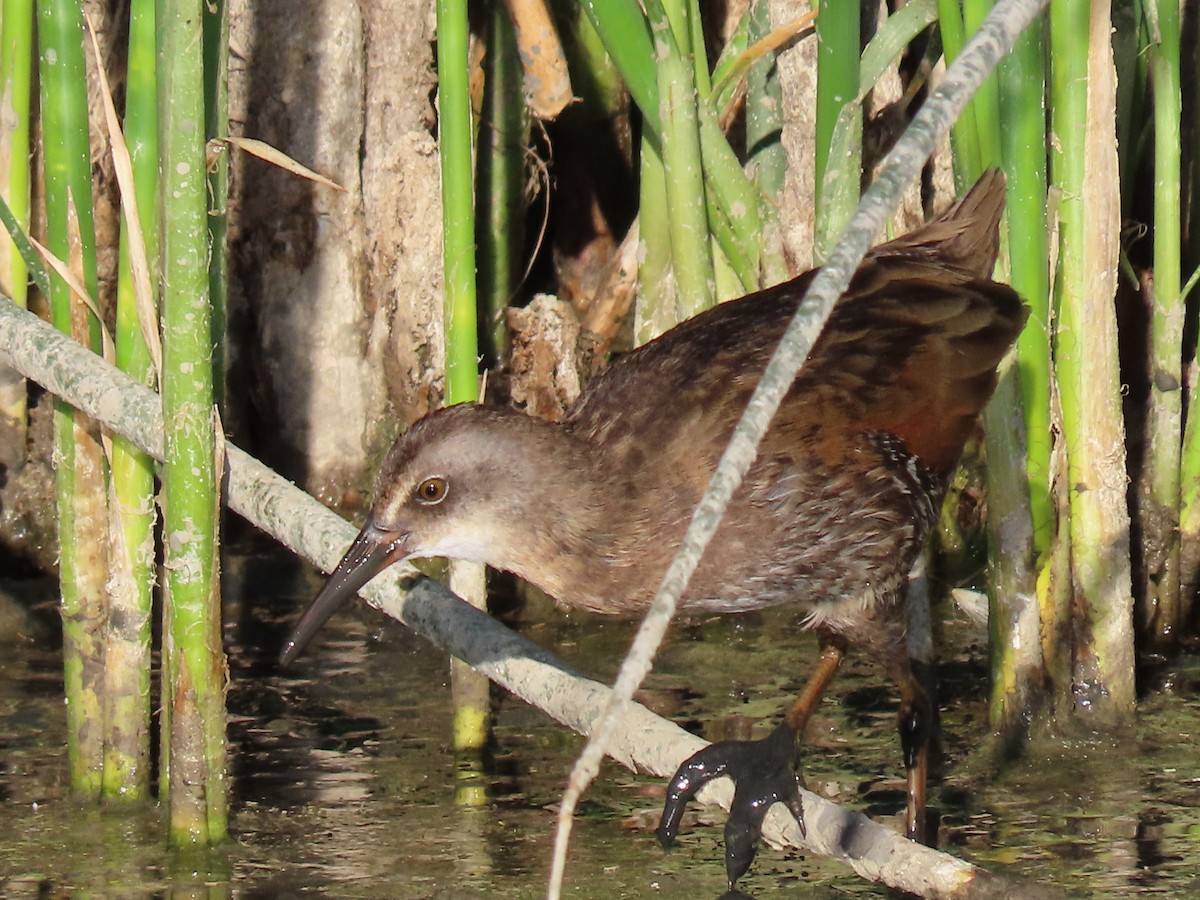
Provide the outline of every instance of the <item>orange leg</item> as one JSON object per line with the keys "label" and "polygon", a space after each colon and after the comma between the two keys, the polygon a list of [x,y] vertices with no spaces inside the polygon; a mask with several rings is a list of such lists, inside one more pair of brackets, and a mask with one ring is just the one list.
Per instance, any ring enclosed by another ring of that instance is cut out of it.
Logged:
{"label": "orange leg", "polygon": [[705,784],[716,778],[727,776],[735,781],[735,793],[725,830],[727,875],[731,889],[753,860],[760,837],[763,818],[775,802],[785,803],[804,832],[799,769],[798,748],[803,730],[845,655],[847,642],[839,636],[821,632],[821,654],[816,668],[804,689],[785,714],[783,722],[767,737],[759,741],[724,741],[706,747],[684,762],[670,782],[657,836],[665,848],[673,844],[686,805]]}
{"label": "orange leg", "polygon": [[817,666],[802,691],[785,714],[785,721],[799,740],[813,712],[845,657],[847,646],[845,639],[833,634],[821,633],[819,637],[820,643],[820,654]]}

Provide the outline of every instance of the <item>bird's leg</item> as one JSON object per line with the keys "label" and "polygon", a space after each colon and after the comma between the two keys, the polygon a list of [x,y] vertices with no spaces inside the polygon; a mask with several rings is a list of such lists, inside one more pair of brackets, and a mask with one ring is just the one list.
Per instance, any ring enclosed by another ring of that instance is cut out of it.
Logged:
{"label": "bird's leg", "polygon": [[913,661],[902,652],[893,656],[891,669],[900,691],[900,705],[898,727],[907,774],[906,832],[909,839],[924,844],[926,837],[926,791],[930,745],[933,726],[933,710],[929,695],[913,672]]}
{"label": "bird's leg", "polygon": [[728,776],[735,782],[735,793],[725,828],[727,878],[731,889],[753,861],[761,835],[762,823],[769,808],[776,802],[784,802],[804,833],[803,809],[799,789],[803,782],[799,769],[799,739],[811,715],[845,655],[846,640],[829,633],[820,633],[820,659],[804,689],[785,714],[783,722],[767,737],[758,741],[723,741],[709,745],[684,762],[669,784],[662,818],[657,832],[661,845],[669,848],[674,842],[686,805],[705,784],[719,777]]}
{"label": "bird's leg", "polygon": [[820,652],[817,666],[801,693],[792,704],[785,715],[785,722],[793,731],[797,739],[801,736],[812,714],[837,670],[845,657],[847,646],[845,639],[831,633],[819,632]]}

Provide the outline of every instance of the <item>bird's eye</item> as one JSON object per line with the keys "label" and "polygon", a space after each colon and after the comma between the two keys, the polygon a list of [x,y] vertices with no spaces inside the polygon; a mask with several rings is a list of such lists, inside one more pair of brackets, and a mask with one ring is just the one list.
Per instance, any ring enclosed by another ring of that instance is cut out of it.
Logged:
{"label": "bird's eye", "polygon": [[448,482],[442,477],[432,477],[424,480],[418,485],[414,493],[415,498],[424,505],[436,505],[444,500],[448,492]]}

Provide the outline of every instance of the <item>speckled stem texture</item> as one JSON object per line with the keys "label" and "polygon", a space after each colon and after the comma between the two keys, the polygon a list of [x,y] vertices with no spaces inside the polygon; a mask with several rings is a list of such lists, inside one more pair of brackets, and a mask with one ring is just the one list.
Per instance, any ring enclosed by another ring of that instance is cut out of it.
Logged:
{"label": "speckled stem texture", "polygon": [[164,418],[167,423],[163,486],[163,540],[165,551],[163,709],[169,709],[170,729],[162,740],[170,755],[161,772],[168,777],[171,840],[178,845],[219,843],[227,836],[228,793],[225,760],[224,656],[221,641],[219,592],[216,567],[218,505],[214,415],[212,314],[209,293],[208,185],[205,162],[205,103],[203,79],[203,4],[197,0],[189,3],[158,4],[160,157],[162,212],[161,286],[163,362],[162,381]]}

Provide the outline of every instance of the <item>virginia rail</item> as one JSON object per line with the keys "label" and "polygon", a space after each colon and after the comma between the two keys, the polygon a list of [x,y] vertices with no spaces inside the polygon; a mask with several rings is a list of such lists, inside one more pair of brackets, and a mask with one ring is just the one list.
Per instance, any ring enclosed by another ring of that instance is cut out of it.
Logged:
{"label": "virginia rail", "polygon": [[[908,833],[922,838],[931,707],[906,654],[904,611],[908,573],[938,513],[947,480],[997,380],[997,367],[1022,327],[1027,312],[1012,289],[992,281],[1004,195],[1004,176],[992,170],[952,209],[918,230],[871,250],[834,310],[779,411],[680,605],[690,612],[739,612],[787,602],[804,603],[822,649],[817,669],[774,733],[762,741],[715,743],[684,763],[670,785],[659,838],[672,844],[686,803],[705,782],[725,774],[735,779],[735,800],[726,829],[726,862],[731,888],[753,859],[766,809],[779,799],[801,818],[797,748],[804,726],[851,642],[883,661],[900,688],[899,728],[909,780]],[[618,359],[594,380],[561,423],[540,422],[514,410],[465,404],[441,410],[414,424],[393,446],[384,462],[368,522],[296,628],[281,658],[292,659],[333,611],[388,564],[412,557],[447,557],[477,561],[515,573],[563,602],[600,613],[634,615],[646,610],[752,390],[812,278],[812,274],[710,309]]]}

